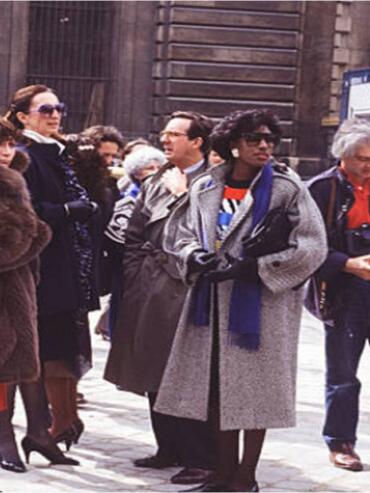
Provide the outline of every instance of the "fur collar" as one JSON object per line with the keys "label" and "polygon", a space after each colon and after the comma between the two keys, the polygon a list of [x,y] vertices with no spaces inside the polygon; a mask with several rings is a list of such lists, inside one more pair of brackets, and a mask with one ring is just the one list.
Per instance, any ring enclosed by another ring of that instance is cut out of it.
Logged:
{"label": "fur collar", "polygon": [[29,164],[29,157],[23,152],[17,149],[14,157],[11,163],[10,168],[23,174],[26,170]]}

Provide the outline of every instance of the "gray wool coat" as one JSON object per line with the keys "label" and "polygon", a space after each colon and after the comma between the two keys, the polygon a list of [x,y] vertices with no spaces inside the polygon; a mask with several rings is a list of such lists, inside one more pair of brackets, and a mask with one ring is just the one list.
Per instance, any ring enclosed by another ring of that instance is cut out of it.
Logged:
{"label": "gray wool coat", "polygon": [[38,218],[32,207],[26,184],[20,172],[25,169],[27,162],[26,156],[18,152],[11,165],[12,169],[0,166],[0,383],[14,383],[37,379],[40,373],[39,352],[37,325],[36,283],[38,279],[38,255],[50,240],[51,234],[49,227]]}
{"label": "gray wool coat", "polygon": [[[127,231],[123,264],[123,295],[121,300],[113,333],[111,350],[108,357],[104,378],[112,383],[119,385],[125,390],[140,394],[147,392],[157,392],[167,361],[187,290],[178,272],[175,259],[164,252],[162,246],[164,228],[172,209],[179,199],[170,193],[161,182],[162,174],[173,165],[168,164],[143,185],[141,193],[137,200]],[[188,175],[188,182],[206,170],[206,162],[201,167]]]}
{"label": "gray wool coat", "polygon": [[[232,345],[228,340],[228,314],[233,281],[229,280],[218,284],[218,313],[219,351],[218,356],[220,408],[220,425],[222,430],[243,429],[258,429],[295,426],[295,408],[297,349],[303,294],[301,285],[320,265],[326,257],[327,249],[324,226],[319,211],[309,193],[297,175],[283,165],[275,165],[274,170],[270,209],[283,204],[286,208],[293,226],[289,239],[289,248],[283,251],[258,258],[258,270],[262,285],[261,339],[259,349],[255,351]],[[190,302],[192,294],[191,289],[187,296],[157,398],[155,410],[161,413],[206,421],[209,409],[211,353],[213,347],[213,305],[210,310],[211,316],[210,327],[195,327],[189,319]],[[226,164],[215,168],[195,181],[189,193],[190,206],[185,217],[180,207],[173,212],[166,229],[165,249],[177,256],[183,279],[191,284],[187,271],[187,258],[195,249],[204,248],[214,252],[217,218],[222,198],[226,173],[230,171],[230,165]],[[237,257],[241,254],[241,238],[245,236],[251,225],[253,198],[249,192],[243,200],[233,218],[219,252],[219,256],[227,252]],[[250,187],[256,184],[257,176]]]}

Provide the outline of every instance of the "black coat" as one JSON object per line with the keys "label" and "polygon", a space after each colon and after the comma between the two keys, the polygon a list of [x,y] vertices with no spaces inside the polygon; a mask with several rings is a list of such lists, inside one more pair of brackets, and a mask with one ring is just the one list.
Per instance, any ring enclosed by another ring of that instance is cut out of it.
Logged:
{"label": "black coat", "polygon": [[[334,166],[311,179],[308,184],[309,189],[319,209],[326,224],[330,198],[332,191],[333,180],[335,180],[335,195],[332,222],[326,229],[329,251],[325,261],[311,280],[306,295],[305,304],[310,312],[332,326],[334,320],[340,319],[343,308],[346,304],[346,291],[349,285],[350,274],[343,272],[342,269],[349,257],[345,243],[345,232],[347,228],[347,214],[354,203],[353,187],[340,171],[338,166]],[[315,287],[323,282],[325,283],[326,316],[318,311],[321,294]]]}
{"label": "black coat", "polygon": [[[38,301],[39,315],[49,315],[65,311],[74,310],[84,305],[82,294],[78,279],[76,258],[69,223],[64,210],[64,204],[68,201],[64,184],[63,170],[57,165],[61,158],[58,144],[42,144],[33,142],[29,145],[24,147],[24,151],[30,156],[30,164],[25,176],[31,195],[34,207],[40,218],[46,222],[52,229],[52,240],[41,255],[41,279],[38,289]],[[94,309],[98,307],[97,291],[94,286],[94,295],[89,309]],[[93,239],[96,234],[94,224],[92,226]]]}

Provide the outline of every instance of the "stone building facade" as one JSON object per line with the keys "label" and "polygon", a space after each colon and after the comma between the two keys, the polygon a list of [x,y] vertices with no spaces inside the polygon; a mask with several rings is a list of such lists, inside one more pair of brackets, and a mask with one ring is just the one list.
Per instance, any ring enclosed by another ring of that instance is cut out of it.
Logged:
{"label": "stone building facade", "polygon": [[280,116],[284,130],[284,140],[279,151],[304,175],[312,174],[326,166],[330,139],[339,121],[339,110],[343,73],[348,69],[370,67],[370,31],[366,23],[370,13],[370,2],[350,1],[185,1],[174,1],[99,1],[91,2],[35,1],[3,2],[0,17],[0,110],[4,111],[10,94],[18,87],[27,83],[45,83],[54,88],[71,109],[64,130],[76,132],[93,123],[115,124],[128,138],[150,135],[154,140],[168,113],[180,109],[199,110],[217,120],[236,108],[269,107]]}

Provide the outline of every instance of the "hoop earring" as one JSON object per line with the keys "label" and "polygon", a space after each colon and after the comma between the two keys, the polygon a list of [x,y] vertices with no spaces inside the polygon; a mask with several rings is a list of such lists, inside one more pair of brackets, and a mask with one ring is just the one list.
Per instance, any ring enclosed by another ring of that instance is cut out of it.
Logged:
{"label": "hoop earring", "polygon": [[239,150],[237,148],[233,148],[232,150],[231,148],[231,153],[234,158],[238,158],[240,154],[239,155]]}

